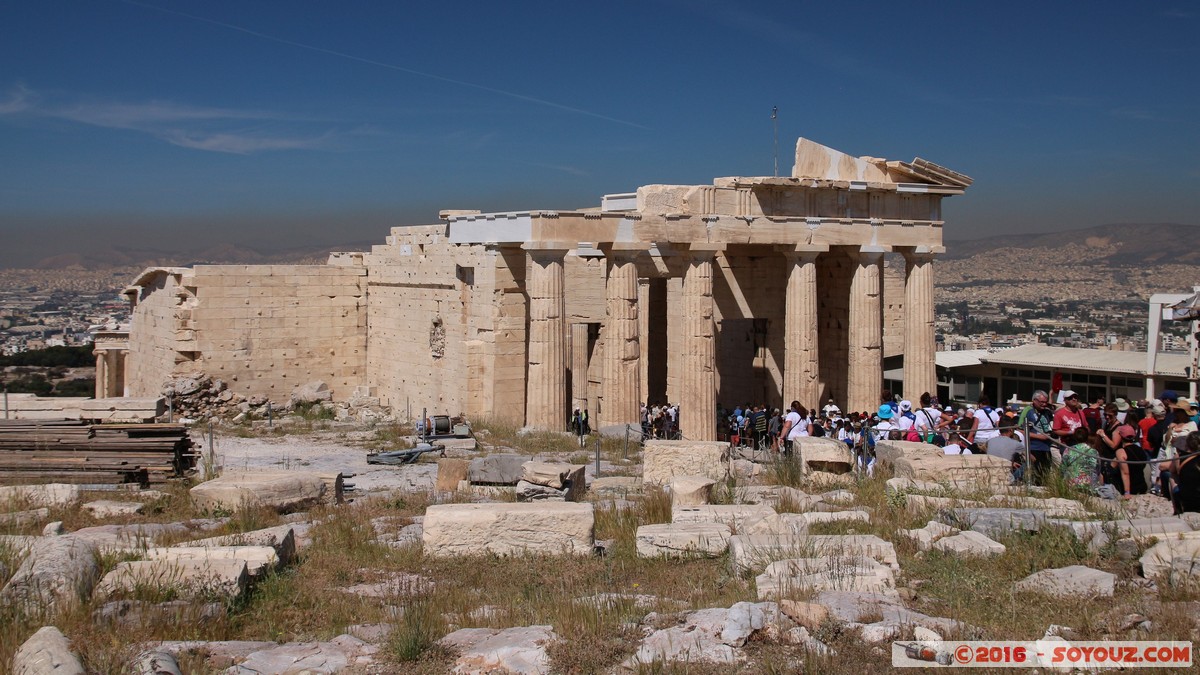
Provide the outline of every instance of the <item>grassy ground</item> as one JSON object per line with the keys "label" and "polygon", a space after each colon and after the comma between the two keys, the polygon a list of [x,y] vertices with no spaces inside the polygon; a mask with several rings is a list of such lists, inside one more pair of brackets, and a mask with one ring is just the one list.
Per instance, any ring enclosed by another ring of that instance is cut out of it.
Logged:
{"label": "grassy ground", "polygon": [[[187,615],[173,621],[152,621],[118,630],[93,624],[91,614],[101,603],[91,599],[51,617],[30,616],[13,607],[0,607],[0,673],[9,670],[14,649],[40,626],[51,622],[71,637],[92,673],[128,673],[133,644],[164,639],[305,641],[334,638],[356,624],[386,623],[395,626],[380,656],[397,673],[444,673],[451,667],[453,656],[435,645],[439,638],[457,628],[550,624],[563,639],[549,650],[555,673],[605,673],[631,655],[640,636],[632,629],[649,611],[659,612],[666,626],[680,610],[720,607],[757,599],[752,576],[731,575],[727,557],[698,560],[646,560],[636,556],[635,531],[641,525],[671,521],[670,498],[652,487],[625,509],[597,504],[595,538],[614,542],[604,557],[485,556],[437,560],[424,557],[416,545],[393,549],[375,540],[379,527],[395,532],[426,511],[428,496],[405,494],[357,505],[313,510],[312,544],[302,552],[299,561],[259,582],[245,599],[228,605],[219,619],[202,623]],[[1114,619],[1136,612],[1152,618],[1155,630],[1137,639],[1194,639],[1196,613],[1174,609],[1200,600],[1197,589],[1163,584],[1150,593],[1125,582],[1137,578],[1137,564],[1119,557],[1114,547],[1093,553],[1062,528],[1046,527],[1036,534],[1012,534],[998,539],[1008,550],[988,560],[921,551],[896,531],[923,526],[934,514],[909,511],[901,498],[885,490],[886,471],[872,479],[843,481],[856,498],[852,506],[870,511],[869,523],[833,523],[814,526],[813,533],[872,533],[895,544],[902,570],[897,583],[915,593],[908,606],[929,615],[955,618],[973,627],[954,637],[978,639],[1037,639],[1053,624],[1069,626],[1081,640],[1115,634]],[[806,655],[794,647],[758,640],[745,647],[750,661],[737,672],[758,673],[816,672],[842,674],[886,671],[891,658],[863,642],[856,631],[829,620],[814,635],[836,649],[836,657]],[[1120,580],[1115,599],[1068,603],[1013,591],[1013,584],[1036,570],[1078,563],[1114,572]],[[480,441],[488,449],[571,456],[580,452],[573,439],[553,434],[523,435],[497,424]],[[207,515],[194,508],[183,485],[170,488],[146,512],[123,522],[169,522]],[[783,459],[767,467],[763,481],[819,493],[826,489],[806,485],[796,463]],[[382,582],[400,577],[419,580],[400,593],[365,599],[339,590],[357,584]],[[215,534],[247,531],[280,523],[274,513],[252,510],[236,514]],[[728,673],[729,667],[652,665],[641,669],[646,673]],[[71,530],[97,523],[79,507],[52,511]],[[602,444],[602,457],[618,462],[626,451],[620,439]],[[734,481],[721,485],[723,501],[734,501],[744,484]],[[14,570],[20,556],[0,545],[0,564]],[[42,524],[4,530],[6,534],[37,534]],[[184,662],[185,672],[205,672],[201,662]],[[107,555],[100,561],[107,571],[121,559]],[[620,594],[601,603],[590,599],[599,594]],[[801,505],[784,503],[781,510],[799,510]]]}

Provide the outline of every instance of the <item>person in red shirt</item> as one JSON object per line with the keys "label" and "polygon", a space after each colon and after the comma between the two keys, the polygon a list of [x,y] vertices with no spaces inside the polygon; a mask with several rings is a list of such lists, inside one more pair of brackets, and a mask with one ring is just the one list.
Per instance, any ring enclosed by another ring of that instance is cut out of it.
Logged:
{"label": "person in red shirt", "polygon": [[1147,400],[1139,401],[1139,407],[1143,408],[1143,417],[1138,421],[1138,425],[1140,432],[1141,445],[1144,450],[1148,451],[1157,450],[1152,448],[1149,439],[1149,431],[1158,421],[1151,412],[1151,402]]}
{"label": "person in red shirt", "polygon": [[1080,427],[1088,428],[1087,421],[1082,409],[1078,394],[1071,390],[1063,391],[1063,400],[1065,405],[1054,413],[1052,427],[1052,433],[1062,442],[1071,445],[1075,430]]}

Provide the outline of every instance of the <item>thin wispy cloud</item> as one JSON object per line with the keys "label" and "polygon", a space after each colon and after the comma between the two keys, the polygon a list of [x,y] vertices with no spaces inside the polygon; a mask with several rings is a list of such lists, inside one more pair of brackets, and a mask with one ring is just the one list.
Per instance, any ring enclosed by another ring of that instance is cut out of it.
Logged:
{"label": "thin wispy cloud", "polygon": [[1134,107],[1121,107],[1110,110],[1109,114],[1114,117],[1125,119],[1140,121],[1161,121],[1161,117],[1153,111],[1147,109]]}
{"label": "thin wispy cloud", "polygon": [[390,70],[482,91],[518,100],[645,130],[650,128],[638,123],[613,117],[596,112],[474,82],[452,78],[391,63],[385,62],[319,46],[300,42],[258,31],[234,24],[177,10],[157,6],[135,0],[120,0],[126,4],[206,23],[269,41]]}
{"label": "thin wispy cloud", "polygon": [[[308,127],[312,124],[287,115],[268,111],[199,106],[162,101],[132,102],[65,100],[63,96],[46,96],[18,83],[0,103],[0,118],[39,118],[60,120],[96,127],[129,131],[146,134],[166,143],[190,149],[243,155],[269,151],[329,149],[337,133],[331,130],[307,131],[293,127]],[[258,122],[255,128],[246,128],[246,122]]]}
{"label": "thin wispy cloud", "polygon": [[528,166],[546,169],[575,176],[584,177],[588,177],[592,174],[586,170],[575,166],[534,162],[524,162],[518,161],[516,163]]}
{"label": "thin wispy cloud", "polygon": [[210,134],[180,133],[171,133],[163,136],[163,140],[182,147],[200,150],[244,155],[265,151],[321,149],[328,146],[329,135],[306,138],[302,137],[286,137],[259,135],[252,133],[237,133],[227,132]]}

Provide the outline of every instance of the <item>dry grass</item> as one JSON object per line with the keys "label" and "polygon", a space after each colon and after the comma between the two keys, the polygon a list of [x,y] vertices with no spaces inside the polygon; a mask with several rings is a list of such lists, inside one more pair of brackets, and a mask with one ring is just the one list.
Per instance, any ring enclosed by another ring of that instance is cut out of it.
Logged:
{"label": "dry grass", "polygon": [[[417,546],[392,548],[376,540],[377,528],[399,529],[430,505],[427,495],[398,493],[389,499],[313,511],[312,541],[296,563],[261,580],[243,601],[232,603],[216,621],[202,622],[186,616],[166,621],[148,621],[117,630],[92,623],[91,614],[101,603],[93,599],[51,617],[30,617],[11,607],[0,607],[0,672],[10,669],[13,650],[42,624],[54,623],[72,638],[91,673],[127,673],[135,643],[162,639],[307,641],[333,638],[355,624],[386,623],[394,626],[381,654],[387,668],[406,673],[442,673],[452,669],[452,657],[436,640],[457,628],[550,625],[562,639],[548,650],[555,673],[607,673],[631,655],[639,638],[629,629],[652,610],[669,617],[680,610],[719,607],[756,599],[752,578],[730,574],[728,559],[647,560],[636,556],[636,529],[642,525],[671,522],[670,495],[649,485],[644,494],[621,507],[597,503],[595,538],[614,542],[604,557],[492,556],[443,559],[425,558]],[[1123,582],[1137,576],[1136,564],[1120,560],[1112,548],[1091,552],[1065,529],[1047,526],[1037,534],[1015,533],[998,538],[1008,551],[990,559],[920,552],[896,530],[922,527],[933,514],[909,512],[899,497],[884,490],[888,472],[880,467],[875,478],[847,477],[856,500],[849,507],[869,510],[870,522],[814,525],[812,533],[871,533],[895,544],[903,571],[898,583],[919,590],[911,608],[929,615],[955,618],[973,627],[949,638],[1035,639],[1051,624],[1069,625],[1084,640],[1113,634],[1112,613],[1141,612],[1154,620],[1153,639],[1192,639],[1198,626],[1191,613],[1169,609],[1200,602],[1197,586],[1161,582],[1156,593],[1145,593]],[[753,641],[744,649],[750,660],[737,673],[860,673],[886,670],[888,659],[842,623],[830,620],[813,634],[837,650],[837,656],[819,656],[767,641]],[[1036,570],[1079,563],[1113,572],[1121,579],[1115,599],[1098,602],[1066,602],[1013,591],[1013,584]],[[510,426],[487,422],[481,445],[529,454],[560,453],[574,461],[584,457],[573,438],[558,434],[520,435]],[[171,522],[205,515],[193,506],[183,484],[127,522]],[[780,457],[767,468],[766,481],[815,493],[827,490],[807,484],[797,461]],[[234,514],[214,535],[258,529],[282,522],[274,512],[249,508]],[[427,581],[372,598],[346,593],[342,588],[416,576]],[[638,673],[728,673],[726,666],[649,664]],[[51,512],[71,530],[97,523],[75,506]],[[601,441],[601,457],[618,463],[626,451],[622,438]],[[716,500],[735,502],[742,487],[735,481],[720,484]],[[15,570],[21,555],[0,544],[0,565]],[[376,441],[391,442],[407,429],[376,428]],[[197,656],[183,659],[185,672],[204,672],[206,667]],[[803,505],[785,500],[779,511],[801,511]],[[100,562],[108,570],[121,558],[106,555]],[[9,532],[37,534],[40,523]],[[174,543],[186,535],[175,535],[158,543]],[[965,498],[977,496],[944,491]]]}

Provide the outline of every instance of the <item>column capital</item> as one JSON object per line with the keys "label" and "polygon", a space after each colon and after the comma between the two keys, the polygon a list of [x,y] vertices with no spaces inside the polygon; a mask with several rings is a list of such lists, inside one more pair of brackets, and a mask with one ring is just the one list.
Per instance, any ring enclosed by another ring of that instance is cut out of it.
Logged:
{"label": "column capital", "polygon": [[521,249],[531,252],[538,252],[542,251],[551,252],[565,252],[570,250],[576,248],[579,244],[565,241],[543,240],[526,242],[520,245]]}
{"label": "column capital", "polygon": [[789,258],[814,259],[820,255],[830,251],[830,245],[799,244],[793,245],[778,245],[774,248]]}
{"label": "column capital", "polygon": [[860,262],[875,262],[881,259],[882,255],[892,251],[892,246],[866,245],[860,246],[857,254],[859,258]]}
{"label": "column capital", "polygon": [[904,247],[899,249],[907,261],[914,262],[919,261],[921,262],[932,261],[936,255],[944,254],[946,248],[942,246],[915,246],[913,247]]}

